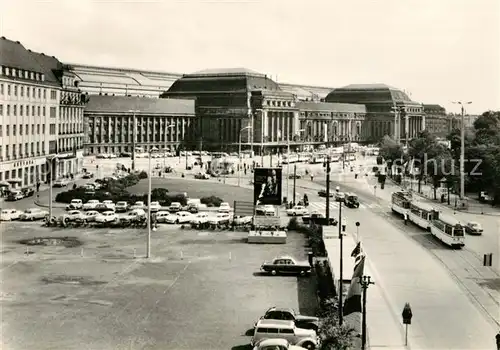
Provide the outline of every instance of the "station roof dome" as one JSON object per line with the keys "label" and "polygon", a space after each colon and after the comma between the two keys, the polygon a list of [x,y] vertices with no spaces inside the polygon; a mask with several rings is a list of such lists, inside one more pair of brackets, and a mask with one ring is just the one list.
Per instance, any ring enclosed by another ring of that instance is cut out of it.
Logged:
{"label": "station roof dome", "polygon": [[361,103],[365,104],[378,103],[411,103],[413,102],[407,94],[400,89],[381,83],[377,83],[373,84],[351,84],[340,88],[336,88],[327,95],[325,99],[327,102],[350,103]]}

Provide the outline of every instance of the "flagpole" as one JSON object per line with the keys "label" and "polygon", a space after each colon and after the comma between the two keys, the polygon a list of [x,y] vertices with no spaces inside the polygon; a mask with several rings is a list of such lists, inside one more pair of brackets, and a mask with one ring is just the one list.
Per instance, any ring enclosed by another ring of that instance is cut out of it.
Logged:
{"label": "flagpole", "polygon": [[362,278],[360,281],[361,286],[363,290],[362,297],[362,331],[361,338],[362,342],[361,346],[361,350],[365,350],[366,348],[367,335],[366,328],[366,323],[367,325],[366,318],[366,308],[367,290],[370,284],[375,284],[375,283],[371,281],[371,276],[362,276]]}
{"label": "flagpole", "polygon": [[[339,202],[339,218],[338,222],[339,228],[340,250],[340,273],[339,280],[340,284],[339,293],[339,306],[338,310],[339,314],[339,325],[342,326],[343,322],[343,244],[342,221],[342,202]],[[327,199],[329,194],[327,192]]]}

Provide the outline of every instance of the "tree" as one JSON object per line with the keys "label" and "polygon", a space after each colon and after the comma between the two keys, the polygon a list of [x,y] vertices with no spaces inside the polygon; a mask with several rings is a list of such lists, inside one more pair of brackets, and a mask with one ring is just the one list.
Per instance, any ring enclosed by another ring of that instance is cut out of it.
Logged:
{"label": "tree", "polygon": [[324,303],[321,315],[320,316],[320,327],[318,331],[318,334],[321,339],[321,350],[344,350],[351,349],[354,344],[355,331],[344,323],[342,326],[339,326],[338,313],[336,305],[337,301],[335,299],[331,299]]}
{"label": "tree", "polygon": [[404,154],[403,147],[397,142],[389,136],[385,135],[380,144],[380,155],[386,160],[388,168],[391,169],[394,162],[398,160],[402,161]]}
{"label": "tree", "polygon": [[427,161],[425,168],[426,175],[430,177],[433,183],[434,199],[437,199],[437,189],[443,181],[447,182],[448,176],[453,176],[455,172],[455,163],[452,157],[450,152],[444,151],[434,158]]}

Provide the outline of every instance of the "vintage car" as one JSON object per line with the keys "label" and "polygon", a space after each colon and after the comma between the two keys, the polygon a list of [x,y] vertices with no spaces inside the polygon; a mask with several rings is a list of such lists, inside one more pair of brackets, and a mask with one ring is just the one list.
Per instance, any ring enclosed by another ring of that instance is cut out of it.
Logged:
{"label": "vintage car", "polygon": [[199,213],[194,215],[193,215],[191,220],[190,223],[195,226],[200,225],[202,225],[208,223],[209,219],[209,217],[208,213]]}
{"label": "vintage car", "polygon": [[60,179],[56,180],[53,184],[53,187],[64,187],[68,186],[69,182],[68,180],[64,179]]}
{"label": "vintage car", "polygon": [[347,193],[344,201],[345,205],[350,208],[359,208],[360,204],[359,201],[358,196],[352,193]]}
{"label": "vintage car", "polygon": [[165,219],[165,223],[178,224],[188,223],[190,222],[192,218],[192,214],[188,212],[184,211],[178,211],[180,212],[169,214]]}
{"label": "vintage car", "polygon": [[155,212],[157,212],[162,208],[159,202],[157,201],[152,201],[150,205],[150,211],[154,213]]}
{"label": "vintage car", "polygon": [[137,201],[129,208],[133,210],[136,209],[144,209],[145,207],[145,205],[143,201]]}
{"label": "vintage car", "polygon": [[83,215],[81,211],[77,210],[69,210],[69,211],[62,215],[61,217],[61,221],[67,222],[70,221],[83,220],[84,215]]}
{"label": "vintage car", "polygon": [[465,230],[468,234],[475,235],[482,235],[483,231],[483,229],[480,223],[470,221],[472,222],[468,222],[465,226]]}
{"label": "vintage car", "polygon": [[87,172],[83,174],[82,177],[84,179],[89,179],[93,178],[94,174],[89,172]]}
{"label": "vintage car", "polygon": [[261,266],[260,270],[269,273],[272,275],[283,274],[294,274],[305,275],[311,272],[311,266],[308,261],[299,261],[290,256],[279,256],[274,259],[270,262],[264,262]]}
{"label": "vintage car", "polygon": [[83,205],[83,210],[96,210],[97,205],[100,203],[99,200],[89,200],[88,202]]}
{"label": "vintage car", "polygon": [[32,208],[26,210],[21,214],[19,218],[21,221],[36,220],[43,219],[47,216],[49,215],[48,211],[42,210],[38,208]]}
{"label": "vintage car", "polygon": [[2,209],[0,213],[0,221],[8,221],[15,220],[19,219],[23,212],[16,209]]}
{"label": "vintage car", "polygon": [[299,216],[308,215],[309,213],[309,211],[305,206],[297,205],[290,209],[289,209],[286,211],[288,216]]}
{"label": "vintage car", "polygon": [[14,189],[15,190],[10,190],[7,196],[7,200],[10,201],[15,201],[20,200],[24,198],[24,195],[22,191]]}
{"label": "vintage car", "polygon": [[101,214],[99,212],[94,210],[89,210],[91,211],[86,211],[82,216],[83,221],[88,222],[94,222],[97,216]]}
{"label": "vintage car", "polygon": [[237,225],[247,225],[252,224],[253,218],[253,216],[239,216],[234,218],[234,224]]}
{"label": "vintage car", "polygon": [[95,222],[100,223],[107,223],[112,222],[117,220],[118,218],[117,213],[116,215],[114,211],[105,211],[95,217]]}
{"label": "vintage car", "polygon": [[198,173],[193,177],[196,179],[204,179],[202,180],[210,179],[210,175],[206,173],[198,172],[200,173]]}
{"label": "vintage car", "polygon": [[101,203],[104,204],[109,211],[115,211],[115,207],[116,207],[115,203],[111,200],[105,200]]}
{"label": "vintage car", "polygon": [[290,343],[287,339],[277,338],[265,338],[255,343],[257,344],[254,344],[253,350],[304,350],[304,348],[300,346],[292,345]]}
{"label": "vintage car", "polygon": [[115,206],[115,212],[124,212],[128,211],[129,207],[129,206],[128,202],[124,201],[118,201]]}
{"label": "vintage car", "polygon": [[[320,212],[314,211],[308,215],[302,216],[302,220],[304,224],[308,224],[312,222],[322,225],[326,225],[326,216]],[[338,221],[336,218],[331,217],[330,216],[328,225],[335,226],[337,225]]]}
{"label": "vintage car", "polygon": [[280,307],[270,307],[260,319],[286,320],[294,321],[296,326],[300,328],[307,329],[312,329],[317,331],[319,326],[319,318],[314,316],[310,316],[302,315],[297,312],[293,308]]}
{"label": "vintage car", "polygon": [[172,202],[168,208],[168,211],[173,213],[178,212],[182,210],[182,206],[181,203],[177,202]]}
{"label": "vintage car", "polygon": [[[280,320],[260,319],[254,329],[254,333],[251,341],[251,345],[260,349],[264,348],[264,341],[276,336],[287,341],[291,344],[307,349],[318,349],[320,345],[320,340],[315,330],[298,328],[293,321]],[[277,348],[270,348],[274,350]]]}
{"label": "vintage car", "polygon": [[231,219],[231,215],[227,213],[219,213],[209,219],[209,223],[212,225],[226,225],[230,223]]}
{"label": "vintage car", "polygon": [[220,213],[229,213],[231,211],[231,207],[230,207],[229,203],[225,202],[222,202],[219,207],[217,211]]}
{"label": "vintage car", "polygon": [[[327,197],[327,195],[326,190],[321,190],[319,191],[318,192],[318,196],[321,197]],[[328,195],[330,197],[334,197],[334,192],[332,191],[330,191]]]}
{"label": "vintage car", "polygon": [[261,205],[256,207],[256,213],[257,215],[272,216],[276,215],[276,211],[273,205]]}
{"label": "vintage car", "polygon": [[337,191],[335,194],[335,201],[340,202],[344,202],[346,197],[346,194],[342,192]]}
{"label": "vintage car", "polygon": [[75,210],[82,209],[83,207],[83,203],[81,199],[74,199],[66,206],[66,210]]}
{"label": "vintage car", "polygon": [[35,193],[35,192],[34,188],[30,187],[26,187],[26,188],[21,189],[21,191],[23,194],[24,198],[33,196]]}

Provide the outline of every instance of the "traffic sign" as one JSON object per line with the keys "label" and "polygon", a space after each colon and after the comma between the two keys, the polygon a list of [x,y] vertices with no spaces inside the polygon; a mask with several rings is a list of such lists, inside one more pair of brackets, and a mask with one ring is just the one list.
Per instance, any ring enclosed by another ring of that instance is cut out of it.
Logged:
{"label": "traffic sign", "polygon": [[411,307],[409,303],[406,303],[403,310],[402,315],[403,320],[403,324],[407,325],[411,324],[412,314],[412,312]]}

